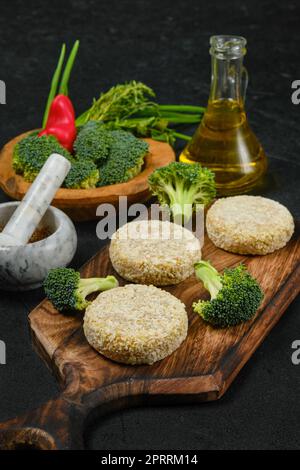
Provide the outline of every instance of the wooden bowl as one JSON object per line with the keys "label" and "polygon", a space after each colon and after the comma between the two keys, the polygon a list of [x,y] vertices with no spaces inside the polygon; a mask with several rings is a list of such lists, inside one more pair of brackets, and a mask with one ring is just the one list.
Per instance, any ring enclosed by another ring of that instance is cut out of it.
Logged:
{"label": "wooden bowl", "polygon": [[[99,205],[103,203],[110,203],[117,207],[120,196],[127,196],[129,204],[146,201],[150,196],[148,184],[148,176],[157,168],[166,165],[175,160],[175,155],[171,146],[166,143],[157,141],[150,139],[144,139],[149,145],[149,152],[146,156],[143,171],[138,175],[126,183],[117,184],[93,189],[67,189],[63,188],[58,190],[52,204],[65,212],[75,221],[84,221],[96,219],[96,210]],[[2,149],[0,153],[0,186],[7,195],[14,199],[21,200],[29,188],[30,183],[26,182],[22,176],[16,174],[12,166],[12,156],[15,145],[32,131],[29,131],[18,136],[7,143]]]}

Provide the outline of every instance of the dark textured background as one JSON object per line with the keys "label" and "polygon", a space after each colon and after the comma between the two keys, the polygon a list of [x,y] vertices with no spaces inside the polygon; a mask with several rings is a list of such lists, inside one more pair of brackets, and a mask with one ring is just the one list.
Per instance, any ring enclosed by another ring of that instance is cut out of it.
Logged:
{"label": "dark textured background", "polygon": [[[70,92],[78,112],[83,111],[100,91],[118,82],[133,79],[144,81],[155,89],[161,102],[205,104],[209,93],[210,70],[208,43],[210,35],[226,33],[244,35],[248,40],[246,63],[251,78],[247,96],[248,116],[270,159],[270,168],[264,194],[277,199],[288,206],[295,216],[300,216],[299,194],[300,172],[299,160],[300,146],[299,136],[300,108],[291,104],[291,81],[300,78],[299,63],[299,36],[300,4],[295,1],[284,2],[260,1],[185,1],[72,0],[43,2],[1,1],[0,14],[0,78],[7,83],[7,106],[0,106],[0,145],[21,132],[40,125],[50,80],[62,41],[70,45],[77,37],[82,40],[70,87]],[[225,396],[218,402],[200,405],[138,409],[121,412],[104,419],[86,433],[87,447],[95,449],[300,449],[299,404],[300,368],[291,364],[291,342],[300,338],[299,297],[290,307],[280,322],[242,371]],[[27,324],[27,314],[44,297],[41,289],[32,292],[17,294],[0,292],[0,338],[7,343],[7,366],[0,366],[0,422],[40,404],[58,393],[55,380],[31,348]],[[95,235],[95,222],[78,224],[79,246],[73,265],[78,267],[101,247]],[[0,201],[7,201],[6,197],[1,192]]]}

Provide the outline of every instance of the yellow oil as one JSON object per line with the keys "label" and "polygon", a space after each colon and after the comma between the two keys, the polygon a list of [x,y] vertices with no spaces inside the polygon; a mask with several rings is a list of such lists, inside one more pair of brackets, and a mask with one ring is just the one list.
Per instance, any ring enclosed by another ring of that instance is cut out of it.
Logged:
{"label": "yellow oil", "polygon": [[266,171],[267,165],[267,160],[262,147],[249,125],[246,116],[242,103],[231,99],[219,99],[209,101],[206,112],[200,125],[192,139],[179,157],[180,161],[191,163],[198,162],[212,170],[215,174],[218,195],[229,195],[240,194],[248,191],[255,187],[258,181]]}

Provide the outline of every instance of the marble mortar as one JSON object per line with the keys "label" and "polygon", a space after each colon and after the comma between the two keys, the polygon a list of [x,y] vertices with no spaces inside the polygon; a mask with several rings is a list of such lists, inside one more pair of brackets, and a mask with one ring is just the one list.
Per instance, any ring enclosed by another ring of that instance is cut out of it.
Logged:
{"label": "marble mortar", "polygon": [[[41,286],[50,268],[67,266],[71,261],[75,253],[77,246],[77,235],[74,225],[67,215],[57,208],[50,206],[46,212],[38,228],[47,228],[50,232],[49,236],[39,241],[21,246],[0,246],[0,289],[5,290],[30,290]],[[0,226],[3,227],[9,219],[20,203],[18,202],[9,202],[0,205]]]}

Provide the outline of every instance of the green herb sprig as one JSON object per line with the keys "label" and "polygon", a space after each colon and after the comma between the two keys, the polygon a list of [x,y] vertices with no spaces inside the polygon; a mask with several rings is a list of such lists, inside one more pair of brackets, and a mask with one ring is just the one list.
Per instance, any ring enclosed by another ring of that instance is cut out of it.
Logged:
{"label": "green herb sprig", "polygon": [[205,108],[197,106],[183,105],[161,105],[155,102],[155,94],[152,89],[141,82],[136,82],[134,80],[123,84],[119,84],[111,88],[106,92],[101,94],[99,98],[94,100],[92,106],[76,119],[76,125],[81,126],[91,120],[100,121],[104,122],[109,129],[121,129],[131,131],[136,135],[142,137],[151,137],[156,140],[167,141],[173,145],[177,137],[184,140],[190,140],[190,136],[178,132],[174,127],[178,125],[186,125],[197,124],[201,121]]}

